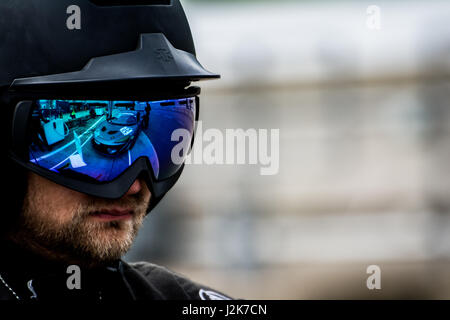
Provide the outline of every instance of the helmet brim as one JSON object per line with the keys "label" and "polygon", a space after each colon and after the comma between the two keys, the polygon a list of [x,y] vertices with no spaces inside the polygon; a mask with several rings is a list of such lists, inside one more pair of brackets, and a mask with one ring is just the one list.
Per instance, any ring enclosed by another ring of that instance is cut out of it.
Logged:
{"label": "helmet brim", "polygon": [[162,33],[152,33],[150,34],[141,34],[139,44],[137,50],[133,51],[100,57],[92,58],[83,69],[79,71],[42,76],[15,79],[9,89],[27,89],[41,87],[68,85],[85,85],[89,86],[113,82],[151,81],[176,82],[187,82],[221,78],[219,74],[215,74],[205,69],[199,62],[193,54],[175,48]]}

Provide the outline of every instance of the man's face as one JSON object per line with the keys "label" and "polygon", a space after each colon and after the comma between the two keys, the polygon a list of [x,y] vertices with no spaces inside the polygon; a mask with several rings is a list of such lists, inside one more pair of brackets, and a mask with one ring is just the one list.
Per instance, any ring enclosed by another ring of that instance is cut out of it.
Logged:
{"label": "man's face", "polygon": [[110,200],[89,196],[63,187],[35,174],[30,173],[28,179],[28,187],[18,228],[14,238],[32,248],[53,258],[90,264],[96,264],[113,260],[120,258],[131,246],[144,219],[151,196],[146,184],[138,178],[123,197],[117,200]]}

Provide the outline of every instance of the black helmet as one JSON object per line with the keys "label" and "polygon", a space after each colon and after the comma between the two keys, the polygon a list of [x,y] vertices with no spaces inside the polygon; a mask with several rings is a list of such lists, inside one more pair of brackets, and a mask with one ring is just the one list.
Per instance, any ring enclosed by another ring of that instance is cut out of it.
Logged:
{"label": "black helmet", "polygon": [[[203,68],[196,58],[194,45],[189,25],[179,0],[2,0],[0,5],[0,104],[4,111],[3,124],[4,136],[8,138],[8,167],[7,174],[11,176],[8,200],[17,209],[21,206],[25,190],[26,168],[67,187],[96,196],[115,198],[122,196],[136,178],[145,171],[146,163],[138,160],[122,175],[113,182],[99,183],[74,177],[58,175],[28,163],[18,156],[21,143],[26,132],[21,121],[12,125],[13,120],[31,111],[25,107],[19,110],[16,106],[26,100],[44,99],[53,96],[66,96],[72,99],[81,98],[126,99],[130,97],[156,100],[170,97],[177,98],[198,96],[200,88],[190,86],[191,82],[220,77]],[[160,181],[148,177],[154,197],[148,212],[155,206],[178,179],[183,169],[183,164],[175,174]]]}

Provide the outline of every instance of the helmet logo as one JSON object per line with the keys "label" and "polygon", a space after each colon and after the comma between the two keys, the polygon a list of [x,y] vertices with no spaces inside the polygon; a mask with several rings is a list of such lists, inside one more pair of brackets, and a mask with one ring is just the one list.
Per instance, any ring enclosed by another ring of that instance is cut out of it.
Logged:
{"label": "helmet logo", "polygon": [[81,28],[81,10],[79,6],[75,5],[69,5],[71,6],[67,7],[66,13],[71,15],[67,18],[66,23],[66,25],[69,30],[80,30]]}
{"label": "helmet logo", "polygon": [[175,59],[174,58],[169,50],[164,48],[159,48],[154,50],[155,56],[158,60],[166,62],[170,62]]}
{"label": "helmet logo", "polygon": [[200,289],[199,291],[199,295],[202,301],[203,300],[230,300],[232,299],[216,292],[209,290]]}

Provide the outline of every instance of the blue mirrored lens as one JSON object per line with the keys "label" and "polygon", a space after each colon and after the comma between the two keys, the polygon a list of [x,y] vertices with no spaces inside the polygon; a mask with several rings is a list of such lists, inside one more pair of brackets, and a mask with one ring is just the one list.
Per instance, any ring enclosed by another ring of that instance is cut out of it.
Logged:
{"label": "blue mirrored lens", "polygon": [[79,174],[86,175],[99,181],[111,181],[121,174],[139,158],[146,157],[149,161],[156,179],[161,180],[169,177],[176,173],[188,151],[194,128],[196,106],[195,98],[157,101],[110,101],[88,100],[37,100],[34,106],[30,121],[29,152],[29,161],[46,169],[68,175]]}

